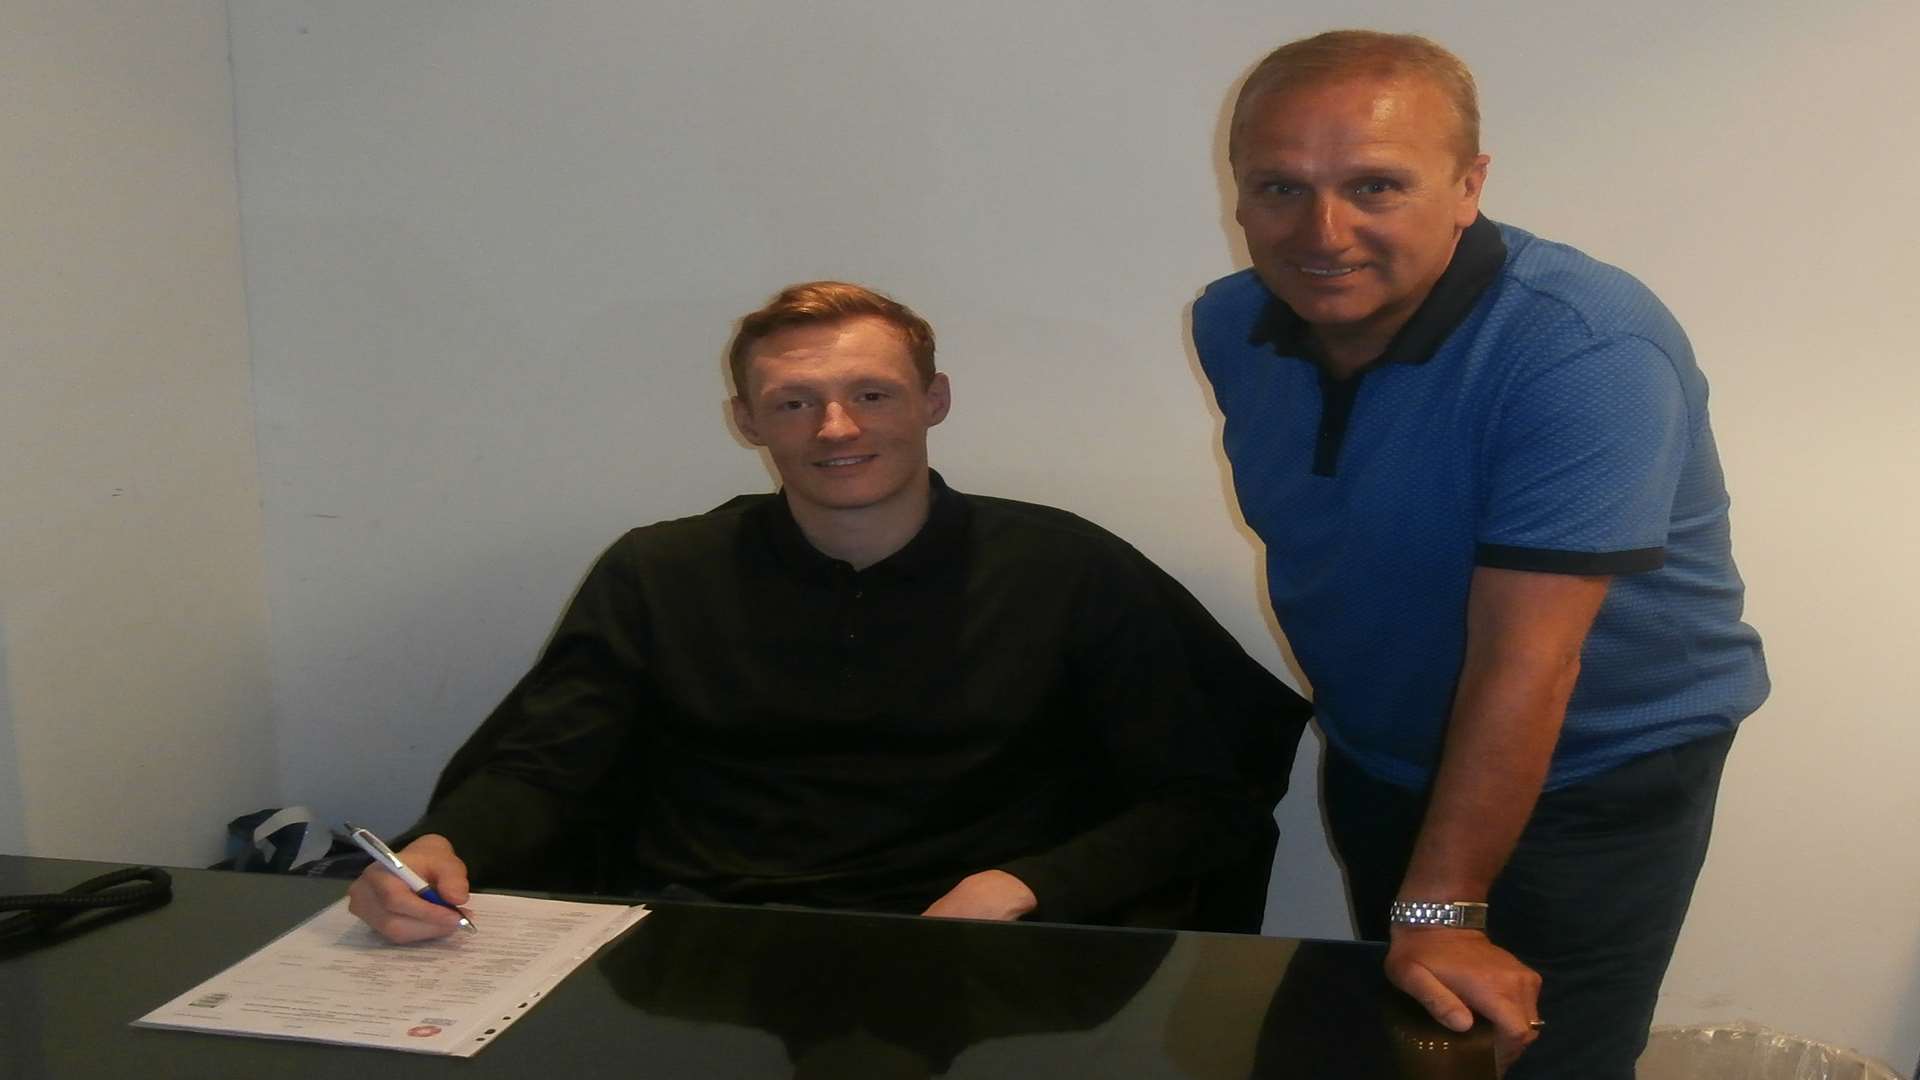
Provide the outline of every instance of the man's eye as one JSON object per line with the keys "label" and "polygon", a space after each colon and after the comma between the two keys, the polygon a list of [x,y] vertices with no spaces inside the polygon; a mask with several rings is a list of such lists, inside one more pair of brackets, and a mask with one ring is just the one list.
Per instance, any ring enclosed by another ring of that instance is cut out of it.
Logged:
{"label": "man's eye", "polygon": [[1398,185],[1391,180],[1375,178],[1363,181],[1356,185],[1354,190],[1359,195],[1369,197],[1377,197],[1389,194],[1399,189]]}
{"label": "man's eye", "polygon": [[1279,181],[1268,181],[1258,185],[1257,190],[1260,194],[1278,197],[1288,197],[1298,194],[1301,190],[1297,185]]}
{"label": "man's eye", "polygon": [[886,399],[888,395],[884,391],[870,390],[856,395],[856,399],[860,402],[869,404],[878,402]]}
{"label": "man's eye", "polygon": [[800,410],[806,408],[806,402],[798,399],[790,399],[777,402],[775,406],[776,410],[788,412]]}

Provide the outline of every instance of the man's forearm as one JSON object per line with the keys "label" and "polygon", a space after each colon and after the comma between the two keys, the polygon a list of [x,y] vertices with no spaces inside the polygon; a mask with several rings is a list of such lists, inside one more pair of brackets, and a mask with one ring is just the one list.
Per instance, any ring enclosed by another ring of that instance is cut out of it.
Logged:
{"label": "man's forearm", "polygon": [[1484,900],[1519,839],[1543,787],[1578,673],[1582,645],[1607,589],[1608,579],[1485,569],[1476,572],[1469,597],[1467,650],[1429,807],[1400,891],[1403,900]]}
{"label": "man's forearm", "polygon": [[[1524,829],[1542,790],[1578,672],[1582,644],[1606,592],[1607,579],[1482,568],[1475,573],[1469,595],[1467,649],[1439,768],[1425,819],[1398,894],[1401,899],[1436,902],[1485,900]],[[1539,975],[1477,930],[1394,925],[1386,965],[1387,977],[1449,1028],[1464,1032],[1478,1013],[1494,1024],[1499,1055],[1508,1061],[1537,1036]]]}
{"label": "man's forearm", "polygon": [[1124,905],[1171,881],[1197,876],[1245,857],[1258,841],[1264,815],[1253,800],[1234,791],[1188,792],[1143,802],[1048,851],[1009,861],[998,866],[1030,887],[1039,900],[1039,917],[1056,921],[1080,921]]}
{"label": "man's forearm", "polygon": [[409,839],[432,832],[448,838],[476,881],[494,880],[537,861],[544,849],[560,835],[563,818],[561,800],[553,794],[511,776],[504,776],[483,769],[472,774],[429,811],[405,836]]}
{"label": "man's forearm", "polygon": [[1441,901],[1484,900],[1517,843],[1543,787],[1578,666],[1577,654],[1568,662],[1546,659],[1501,663],[1493,657],[1464,671],[1429,805],[1399,894],[1402,899]]}

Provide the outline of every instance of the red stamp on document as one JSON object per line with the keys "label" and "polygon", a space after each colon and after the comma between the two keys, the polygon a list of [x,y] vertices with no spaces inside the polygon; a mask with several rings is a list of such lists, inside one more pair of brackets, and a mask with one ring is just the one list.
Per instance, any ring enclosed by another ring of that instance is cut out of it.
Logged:
{"label": "red stamp on document", "polygon": [[438,1026],[427,1024],[421,1024],[408,1029],[407,1034],[413,1037],[430,1037],[440,1034],[443,1029]]}

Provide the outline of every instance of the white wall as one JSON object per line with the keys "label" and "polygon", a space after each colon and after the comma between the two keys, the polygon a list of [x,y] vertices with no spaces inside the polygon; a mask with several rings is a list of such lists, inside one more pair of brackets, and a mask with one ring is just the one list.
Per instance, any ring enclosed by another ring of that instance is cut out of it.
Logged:
{"label": "white wall", "polygon": [[[1712,10],[1633,0],[1578,11],[1470,0],[1431,17],[1402,1],[1291,15],[1282,5],[1109,3],[783,4],[244,3],[232,6],[233,49],[281,790],[217,791],[275,749],[261,724],[260,528],[253,500],[218,5],[86,7],[9,2],[0,59],[7,262],[0,264],[1,436],[10,468],[0,494],[0,763],[0,847],[115,857],[127,817],[195,825],[289,799],[395,827],[412,817],[440,760],[525,666],[588,559],[627,524],[698,510],[769,480],[724,428],[719,355],[729,320],[790,279],[837,274],[892,289],[936,322],[958,403],[934,450],[957,486],[1068,505],[1121,531],[1187,581],[1262,658],[1280,663],[1259,598],[1255,553],[1226,502],[1214,420],[1184,344],[1181,311],[1202,283],[1241,264],[1221,198],[1217,138],[1229,83],[1270,44],[1335,24],[1417,28],[1456,46],[1481,74],[1493,165],[1488,211],[1627,265],[1664,294],[1693,334],[1710,377],[1754,622],[1766,637],[1778,689],[1735,748],[1717,841],[1663,1001],[1662,1019],[1752,1018],[1910,1063],[1920,1045],[1920,856],[1913,843],[1916,710],[1893,683],[1920,643],[1915,512],[1903,496],[1915,457],[1915,367],[1904,358],[1917,276],[1902,257],[1916,227],[1911,4],[1767,2]],[[1338,887],[1305,783],[1282,813],[1289,832],[1269,927],[1277,933],[1344,934]]]}
{"label": "white wall", "polygon": [[219,856],[224,819],[268,801],[277,786],[269,718],[259,499],[252,434],[225,10],[220,2],[91,5],[5,0],[0,14],[0,354],[0,702],[0,851],[200,864]]}

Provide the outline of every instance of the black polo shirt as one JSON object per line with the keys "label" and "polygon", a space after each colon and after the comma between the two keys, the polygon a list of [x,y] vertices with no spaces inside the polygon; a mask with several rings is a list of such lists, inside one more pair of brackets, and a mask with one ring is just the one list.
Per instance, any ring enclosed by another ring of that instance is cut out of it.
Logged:
{"label": "black polo shirt", "polygon": [[631,823],[631,856],[644,888],[680,885],[723,900],[917,912],[970,873],[999,866],[1024,880],[1041,901],[1035,918],[1094,920],[1158,885],[1242,859],[1265,829],[1267,810],[1243,794],[1208,726],[1177,634],[1155,591],[1153,566],[1120,539],[1062,510],[953,492],[937,479],[929,521],[902,551],[860,572],[808,544],[779,495],[743,496],[708,514],[632,530],[596,563],[530,678],[489,725],[502,733],[480,764],[432,809],[419,828],[448,835],[481,883],[535,854],[582,806],[613,807]]}

